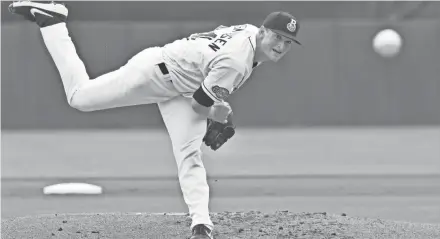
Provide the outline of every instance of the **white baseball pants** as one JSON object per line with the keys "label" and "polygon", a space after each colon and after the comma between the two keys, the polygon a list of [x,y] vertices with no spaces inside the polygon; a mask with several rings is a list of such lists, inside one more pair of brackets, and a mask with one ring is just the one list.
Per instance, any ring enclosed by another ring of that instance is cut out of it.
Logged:
{"label": "white baseball pants", "polygon": [[127,106],[157,103],[172,143],[173,151],[177,165],[179,180],[184,199],[188,207],[192,222],[191,228],[197,224],[204,224],[213,229],[213,225],[209,215],[209,187],[207,183],[206,172],[201,158],[202,154],[201,149],[203,137],[206,131],[206,120],[193,111],[190,98],[183,97],[174,89],[170,75],[164,75],[156,64],[163,62],[162,55],[162,49],[158,47],[147,48],[133,57],[123,66],[116,70],[98,77],[92,80],[87,73],[84,64],[78,55],[75,47],[70,37],[65,23],[61,23],[40,29],[45,44],[58,70],[61,77],[69,105],[81,111],[90,111]]}

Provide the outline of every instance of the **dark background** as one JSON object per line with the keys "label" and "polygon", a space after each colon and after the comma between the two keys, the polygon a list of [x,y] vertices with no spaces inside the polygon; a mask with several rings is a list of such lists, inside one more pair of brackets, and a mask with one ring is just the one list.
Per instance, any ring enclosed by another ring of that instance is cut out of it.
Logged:
{"label": "dark background", "polygon": [[[303,22],[299,37],[305,47],[294,47],[290,53],[277,64],[265,64],[255,70],[253,76],[237,94],[233,95],[231,101],[236,117],[236,123],[241,127],[280,127],[400,125],[440,125],[440,2],[430,2],[410,14],[408,19],[390,23],[387,19],[392,13],[408,11],[415,3],[408,2],[178,2],[67,2],[70,11],[68,24],[72,38],[92,78],[117,68],[143,48],[162,45],[195,32],[210,30],[221,24],[225,25],[250,23],[258,26],[270,11],[284,10],[291,12]],[[89,113],[82,113],[68,106],[57,70],[44,46],[37,26],[9,13],[7,7],[10,2],[2,2],[1,55],[1,91],[2,129],[68,129],[91,128],[137,128],[164,127],[156,105],[148,105],[114,109]],[[401,33],[404,39],[404,44],[401,54],[391,59],[383,59],[372,50],[371,41],[377,31],[386,27],[392,27]]]}

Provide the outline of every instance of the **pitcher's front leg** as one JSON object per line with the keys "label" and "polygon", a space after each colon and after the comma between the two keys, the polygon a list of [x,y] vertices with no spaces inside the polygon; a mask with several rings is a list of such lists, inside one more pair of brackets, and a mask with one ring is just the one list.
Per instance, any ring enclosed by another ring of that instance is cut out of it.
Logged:
{"label": "pitcher's front leg", "polygon": [[163,118],[166,127],[170,136],[178,169],[179,180],[185,203],[187,204],[192,221],[191,230],[195,225],[204,224],[212,231],[214,226],[210,218],[209,211],[209,189],[206,172],[202,159],[202,153],[201,149],[203,136],[206,134],[206,120],[198,115],[191,107],[191,99],[180,96],[165,102],[159,103],[159,108]]}

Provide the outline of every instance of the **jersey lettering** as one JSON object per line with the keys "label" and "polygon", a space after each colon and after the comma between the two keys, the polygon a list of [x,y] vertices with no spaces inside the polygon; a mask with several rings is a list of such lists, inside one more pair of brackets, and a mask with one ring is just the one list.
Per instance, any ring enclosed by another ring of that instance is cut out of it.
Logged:
{"label": "jersey lettering", "polygon": [[206,39],[211,40],[217,37],[217,34],[213,31],[209,32],[203,33],[197,33],[193,34],[189,37],[191,40],[195,40],[199,38],[203,38]]}
{"label": "jersey lettering", "polygon": [[226,41],[230,39],[233,37],[233,33],[236,32],[244,30],[246,27],[246,25],[240,25],[234,27],[231,32],[227,33],[223,33],[219,36],[215,31],[216,30],[212,31],[203,33],[197,33],[193,34],[188,38],[191,40],[196,40],[201,38],[204,39],[211,41],[208,45],[209,48],[215,52],[216,52],[221,49],[221,46],[223,46],[228,42]]}
{"label": "jersey lettering", "polygon": [[214,43],[212,43],[208,45],[212,50],[216,52],[216,51],[220,49],[220,47]]}

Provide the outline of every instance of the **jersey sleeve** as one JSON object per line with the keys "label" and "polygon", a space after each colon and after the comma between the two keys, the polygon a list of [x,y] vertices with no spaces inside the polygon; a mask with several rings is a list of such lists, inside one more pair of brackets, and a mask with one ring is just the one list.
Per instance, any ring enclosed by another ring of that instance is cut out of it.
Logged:
{"label": "jersey sleeve", "polygon": [[225,62],[219,63],[211,69],[207,76],[201,85],[201,89],[215,102],[220,102],[226,100],[229,96],[233,90],[235,83],[240,81],[244,76],[244,74],[234,62],[225,60]]}

